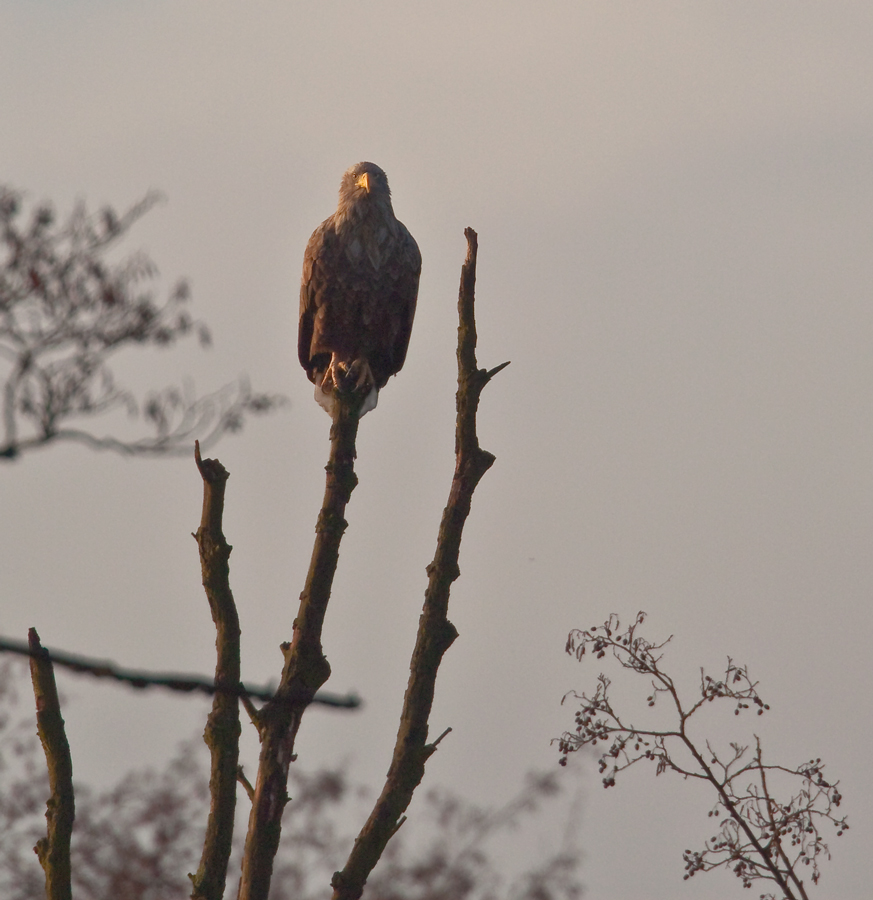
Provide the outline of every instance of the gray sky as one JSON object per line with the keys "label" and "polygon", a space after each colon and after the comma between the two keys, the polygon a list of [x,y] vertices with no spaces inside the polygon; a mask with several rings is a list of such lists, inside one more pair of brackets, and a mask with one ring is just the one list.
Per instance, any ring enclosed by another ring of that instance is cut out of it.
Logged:
{"label": "gray sky", "polygon": [[[146,388],[190,373],[202,391],[247,372],[257,388],[288,393],[293,407],[223,443],[216,453],[231,472],[225,525],[243,628],[245,677],[262,682],[276,676],[307,563],[321,494],[329,424],[295,359],[297,288],[303,248],[312,229],[333,210],[342,170],[365,158],[386,168],[398,215],[417,238],[424,258],[419,310],[406,367],[361,426],[358,476],[325,638],[334,690],[357,689],[368,703],[357,716],[312,711],[301,732],[299,754],[308,765],[344,757],[376,788],[387,767],[425,580],[452,471],[455,302],[467,224],[479,232],[480,363],[513,362],[485,392],[480,419],[481,442],[498,457],[476,495],[450,614],[462,635],[445,658],[431,728],[454,728],[428,766],[427,780],[497,804],[528,769],[556,763],[549,739],[572,721],[562,693],[592,684],[599,669],[564,657],[566,631],[645,608],[653,635],[676,635],[670,663],[692,686],[702,663],[717,671],[728,654],[749,665],[773,711],[764,720],[731,720],[724,737],[746,741],[758,729],[770,759],[793,764],[821,755],[842,783],[853,830],[836,842],[817,896],[854,900],[869,897],[869,723],[873,506],[873,289],[873,65],[873,5],[862,2],[410,3],[49,2],[0,5],[0,178],[66,211],[77,197],[124,206],[156,187],[169,198],[135,230],[128,249],[144,248],[158,261],[166,288],[181,274],[190,277],[196,310],[214,329],[214,349],[134,357],[119,368],[130,385]],[[200,480],[191,461],[133,462],[68,446],[33,455],[0,471],[5,513],[0,524],[0,632],[20,637],[34,624],[47,644],[151,668],[209,672],[214,642],[191,533],[199,521]],[[741,889],[719,874],[682,881],[681,850],[708,835],[709,797],[693,786],[634,771],[607,794],[590,765],[567,775],[567,796],[583,798],[584,877],[591,900],[721,898]],[[203,722],[197,701],[131,694],[64,677],[76,772],[95,780],[161,758]]]}

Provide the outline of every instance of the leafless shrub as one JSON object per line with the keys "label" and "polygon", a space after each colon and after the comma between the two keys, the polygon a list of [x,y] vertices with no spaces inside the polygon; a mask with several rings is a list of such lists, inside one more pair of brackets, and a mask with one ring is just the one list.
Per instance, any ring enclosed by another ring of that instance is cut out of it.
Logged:
{"label": "leafless shrub", "polygon": [[[837,816],[842,797],[835,781],[826,780],[820,758],[793,768],[764,763],[760,739],[756,735],[754,747],[731,742],[729,752],[717,752],[708,740],[702,747],[689,733],[688,722],[705,706],[716,701],[731,703],[735,715],[754,710],[759,716],[768,710],[747,670],[728,659],[724,674],[716,679],[701,669],[699,695],[689,703],[680,698],[674,679],[661,668],[664,648],[671,638],[656,644],[639,634],[646,617],[641,611],[623,631],[618,616],[613,615],[601,626],[571,632],[565,649],[580,661],[588,654],[600,660],[610,654],[620,666],[650,680],[652,690],[646,701],[650,708],[667,701],[674,718],[671,728],[638,728],[613,706],[609,695],[610,679],[602,673],[592,694],[570,692],[565,696],[578,702],[574,728],[557,740],[563,765],[569,754],[589,746],[597,749],[604,788],[615,786],[617,775],[640,762],[653,764],[657,775],[672,771],[684,777],[709,782],[718,797],[708,816],[718,820],[718,830],[701,849],[684,851],[686,879],[701,871],[725,868],[738,877],[746,889],[758,880],[773,882],[786,900],[808,897],[801,876],[806,867],[814,884],[820,879],[819,861],[831,857],[819,829],[830,822],[839,837],[848,829],[845,817]],[[776,900],[777,893],[762,893],[761,900]]]}

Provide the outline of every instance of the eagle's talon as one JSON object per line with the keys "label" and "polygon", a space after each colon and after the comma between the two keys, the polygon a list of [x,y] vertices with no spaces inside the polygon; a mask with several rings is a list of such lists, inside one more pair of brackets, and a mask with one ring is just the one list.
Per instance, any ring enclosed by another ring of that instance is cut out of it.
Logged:
{"label": "eagle's talon", "polygon": [[375,378],[372,372],[369,362],[364,358],[358,358],[349,366],[348,373],[348,377],[354,377],[357,371],[357,377],[352,391],[361,393],[368,392],[375,386]]}
{"label": "eagle's talon", "polygon": [[332,359],[328,367],[318,379],[319,386],[324,393],[368,393],[375,385],[375,378],[368,361],[364,358],[359,358],[350,363],[335,359]]}
{"label": "eagle's talon", "polygon": [[327,394],[336,392],[340,392],[344,389],[344,385],[346,378],[345,368],[342,362],[334,357],[325,371],[320,383],[322,391]]}

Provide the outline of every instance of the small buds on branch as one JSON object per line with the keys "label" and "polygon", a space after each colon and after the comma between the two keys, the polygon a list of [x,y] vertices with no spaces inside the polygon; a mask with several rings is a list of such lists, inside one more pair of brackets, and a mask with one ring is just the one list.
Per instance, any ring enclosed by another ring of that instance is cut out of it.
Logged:
{"label": "small buds on branch", "polygon": [[[753,709],[759,716],[768,710],[747,670],[728,658],[723,677],[711,677],[701,668],[699,696],[689,704],[680,697],[674,681],[661,667],[662,651],[671,638],[656,644],[638,633],[647,618],[641,611],[625,630],[614,613],[602,626],[571,631],[565,650],[581,661],[588,654],[599,660],[610,654],[621,667],[649,678],[651,687],[646,704],[653,708],[660,697],[668,701],[675,717],[673,727],[639,728],[614,709],[609,697],[610,679],[600,673],[594,693],[566,694],[578,703],[574,728],[556,740],[564,766],[569,754],[588,746],[597,749],[604,788],[615,786],[617,775],[640,762],[654,763],[656,774],[672,771],[684,777],[708,782],[716,790],[717,802],[708,814],[719,819],[718,833],[705,842],[704,849],[684,851],[686,879],[698,872],[721,868],[731,871],[747,889],[758,879],[775,883],[786,900],[806,900],[807,894],[800,876],[806,867],[814,884],[820,879],[819,860],[831,857],[819,829],[829,821],[840,837],[848,828],[845,818],[836,813],[842,799],[837,784],[826,779],[820,759],[793,768],[763,763],[760,739],[755,735],[755,751],[749,756],[747,746],[731,742],[729,754],[716,752],[708,740],[702,748],[689,736],[688,721],[706,704],[727,700],[736,716]],[[780,800],[770,792],[776,783],[781,790]],[[762,899],[776,900],[775,893],[762,895]]]}

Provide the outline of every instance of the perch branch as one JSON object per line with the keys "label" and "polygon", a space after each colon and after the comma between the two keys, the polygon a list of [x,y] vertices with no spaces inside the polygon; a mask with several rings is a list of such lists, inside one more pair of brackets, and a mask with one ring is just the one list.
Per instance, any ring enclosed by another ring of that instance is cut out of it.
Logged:
{"label": "perch branch", "polygon": [[317,521],[314,548],[290,643],[281,645],[285,660],[280,684],[273,699],[255,717],[261,744],[259,763],[242,864],[239,900],[267,900],[275,855],[278,848],[283,810],[288,801],[287,788],[288,768],[294,757],[294,744],[303,713],[318,689],[329,678],[330,668],[322,650],[321,632],[338,560],[340,543],[347,524],[344,518],[345,508],[357,483],[354,471],[355,444],[359,420],[360,400],[353,396],[338,393],[331,430],[331,445],[323,504]]}
{"label": "perch branch", "polygon": [[464,231],[469,249],[462,269],[459,295],[458,362],[458,389],[456,397],[456,465],[447,505],[442,517],[434,560],[427,568],[428,580],[393,757],[384,787],[368,820],[359,834],[344,869],[333,876],[334,900],[358,900],[366,882],[392,835],[399,829],[414,792],[423,777],[425,764],[446,732],[432,743],[428,743],[428,720],[432,705],[438,669],[443,656],[458,634],[447,615],[451,584],[460,574],[458,562],[463,529],[471,507],[472,496],[479,481],[496,459],[492,454],[480,448],[476,428],[476,415],[481,392],[492,377],[509,363],[503,364],[489,371],[476,367],[476,330],[474,308],[477,234],[469,228]]}

